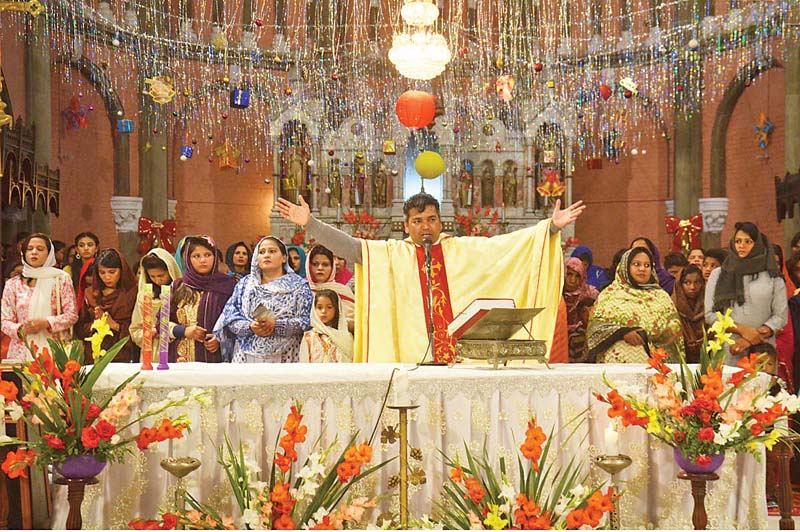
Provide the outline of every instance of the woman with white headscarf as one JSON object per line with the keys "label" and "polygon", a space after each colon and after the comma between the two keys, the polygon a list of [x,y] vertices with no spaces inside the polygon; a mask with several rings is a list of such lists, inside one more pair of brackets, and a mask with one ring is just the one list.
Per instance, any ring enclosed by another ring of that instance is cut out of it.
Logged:
{"label": "woman with white headscarf", "polygon": [[48,345],[46,339],[51,338],[64,341],[71,339],[71,328],[78,318],[75,305],[75,297],[71,279],[67,273],[55,267],[56,263],[54,248],[49,238],[42,233],[33,233],[22,242],[21,251],[23,266],[22,274],[8,281],[3,289],[1,322],[2,332],[12,338],[7,357],[16,360],[31,360],[31,356],[22,340],[23,335],[40,348]]}
{"label": "woman with white headscarf", "polygon": [[304,331],[309,328],[312,303],[312,294],[307,282],[291,270],[287,263],[288,257],[285,245],[275,237],[264,237],[256,246],[249,273],[239,281],[232,295],[226,304],[214,328],[214,335],[218,337],[227,332],[235,336],[235,344],[232,357],[232,362],[298,362],[300,345]]}

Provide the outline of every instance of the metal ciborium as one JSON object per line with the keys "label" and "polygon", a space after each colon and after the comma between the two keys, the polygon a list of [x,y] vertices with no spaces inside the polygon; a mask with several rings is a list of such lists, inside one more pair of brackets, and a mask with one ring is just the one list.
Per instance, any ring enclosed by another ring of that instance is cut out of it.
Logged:
{"label": "metal ciborium", "polygon": [[191,457],[183,457],[175,458],[172,457],[161,460],[160,466],[176,478],[175,501],[175,510],[185,514],[185,488],[183,484],[183,478],[200,467],[201,463],[198,459]]}
{"label": "metal ciborium", "polygon": [[[620,455],[602,455],[597,457],[595,461],[596,465],[611,476],[611,483],[615,492],[620,492],[618,491],[616,475],[632,464],[632,459],[626,455],[618,454]],[[610,528],[616,530],[620,529],[619,506],[619,501],[614,506],[610,516]]]}

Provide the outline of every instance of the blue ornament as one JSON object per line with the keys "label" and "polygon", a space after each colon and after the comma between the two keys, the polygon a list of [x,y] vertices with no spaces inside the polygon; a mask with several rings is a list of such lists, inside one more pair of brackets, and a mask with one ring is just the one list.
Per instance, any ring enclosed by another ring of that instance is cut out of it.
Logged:
{"label": "blue ornament", "polygon": [[244,109],[250,106],[250,91],[245,89],[233,89],[230,94],[230,106],[234,108],[240,109]]}
{"label": "blue ornament", "polygon": [[132,133],[134,130],[134,124],[133,120],[129,119],[120,119],[117,121],[118,133]]}
{"label": "blue ornament", "polygon": [[191,146],[185,145],[181,147],[181,158],[185,158],[187,159],[192,158],[193,154],[193,147]]}

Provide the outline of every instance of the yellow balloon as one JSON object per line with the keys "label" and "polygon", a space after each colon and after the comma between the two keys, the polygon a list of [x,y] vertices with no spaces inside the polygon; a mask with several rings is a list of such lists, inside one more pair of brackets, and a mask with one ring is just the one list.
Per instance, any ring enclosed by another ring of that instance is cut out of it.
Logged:
{"label": "yellow balloon", "polygon": [[445,163],[440,154],[434,151],[424,151],[417,156],[414,165],[417,172],[423,179],[434,179],[441,175],[445,169]]}

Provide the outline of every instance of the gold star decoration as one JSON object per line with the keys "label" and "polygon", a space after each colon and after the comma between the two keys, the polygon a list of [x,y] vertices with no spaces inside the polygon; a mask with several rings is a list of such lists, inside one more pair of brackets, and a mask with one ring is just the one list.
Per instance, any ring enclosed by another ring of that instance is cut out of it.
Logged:
{"label": "gold star decoration", "polygon": [[34,17],[36,17],[44,12],[45,10],[42,4],[37,0],[31,0],[29,1],[0,1],[0,12],[9,11],[25,12]]}
{"label": "gold star decoration", "polygon": [[214,153],[219,161],[219,168],[222,169],[228,168],[239,169],[239,164],[240,150],[231,145],[227,139],[222,146],[215,148]]}
{"label": "gold star decoration", "polygon": [[154,102],[161,104],[170,103],[176,94],[173,83],[170,77],[162,75],[151,78],[147,78],[143,81],[147,85],[147,89],[143,93],[150,96]]}
{"label": "gold star decoration", "polygon": [[426,476],[425,472],[423,468],[418,466],[414,466],[411,470],[409,474],[409,482],[414,485],[422,485],[426,483]]}

